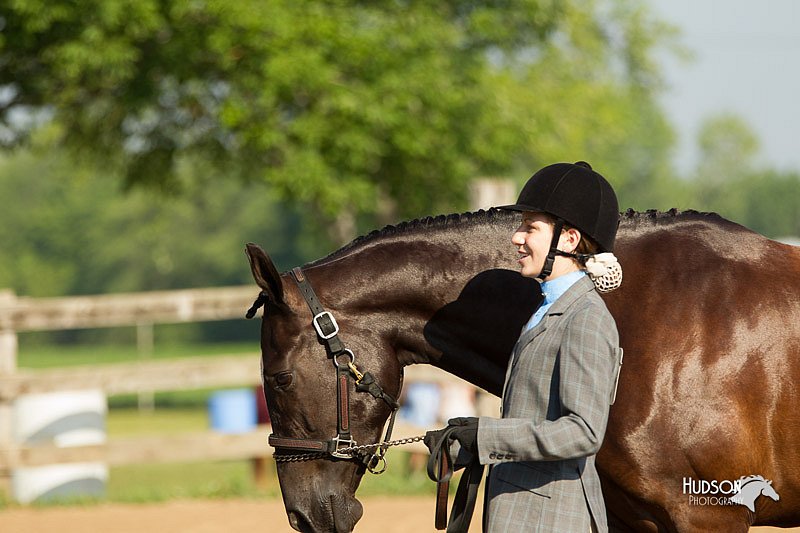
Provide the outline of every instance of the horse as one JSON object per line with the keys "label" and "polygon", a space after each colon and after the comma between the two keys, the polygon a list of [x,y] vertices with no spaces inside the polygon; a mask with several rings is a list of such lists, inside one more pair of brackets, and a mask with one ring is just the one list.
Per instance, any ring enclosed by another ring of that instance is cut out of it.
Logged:
{"label": "horse", "polygon": [[[672,210],[621,213],[615,252],[625,272],[621,288],[602,296],[616,321],[625,355],[605,438],[596,460],[612,531],[713,531],[746,532],[751,525],[800,526],[800,390],[800,248],[773,241],[715,214]],[[508,358],[522,328],[542,298],[537,281],[520,277],[510,236],[519,223],[519,214],[494,209],[470,213],[424,218],[379,229],[296,271],[279,274],[270,258],[258,245],[247,244],[246,251],[264,308],[261,330],[262,370],[265,393],[275,435],[303,442],[329,440],[343,422],[338,409],[349,404],[348,428],[354,442],[378,443],[392,410],[388,403],[357,391],[354,383],[334,379],[338,367],[352,362],[396,399],[401,393],[404,366],[431,364],[500,396]],[[289,524],[298,531],[351,531],[364,511],[354,494],[369,464],[346,455],[338,457],[323,453],[311,458],[287,457],[276,466]],[[772,479],[781,496],[780,502],[761,498],[753,511],[742,505],[693,506],[682,491],[683,479],[731,480],[754,472]],[[337,330],[352,359],[331,363],[317,323],[295,276],[304,277],[318,296],[319,305],[338,321]]]}

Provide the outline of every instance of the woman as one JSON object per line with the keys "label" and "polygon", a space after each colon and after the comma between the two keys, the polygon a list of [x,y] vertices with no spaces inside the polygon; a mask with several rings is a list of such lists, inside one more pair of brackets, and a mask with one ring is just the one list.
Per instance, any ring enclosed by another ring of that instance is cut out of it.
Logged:
{"label": "woman", "polygon": [[[521,275],[540,279],[544,300],[523,329],[510,358],[503,392],[501,418],[483,417],[450,420],[451,435],[461,443],[460,463],[465,450],[478,456],[480,463],[492,465],[488,477],[483,529],[490,532],[532,531],[545,532],[607,532],[607,518],[594,458],[602,443],[621,361],[616,324],[597,292],[611,290],[621,283],[621,270],[612,253],[618,222],[618,205],[612,186],[584,161],[573,164],[561,163],[545,167],[528,179],[516,204],[502,207],[522,213],[521,222],[511,241],[518,248]],[[436,431],[425,442],[435,441]]]}

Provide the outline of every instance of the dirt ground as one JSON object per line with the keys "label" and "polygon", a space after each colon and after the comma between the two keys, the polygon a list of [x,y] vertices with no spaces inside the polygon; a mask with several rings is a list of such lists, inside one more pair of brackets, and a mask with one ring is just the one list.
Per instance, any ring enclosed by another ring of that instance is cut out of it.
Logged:
{"label": "dirt ground", "polygon": [[[16,508],[0,511],[0,533],[142,533],[251,533],[259,531],[274,533],[291,533],[281,501],[276,500],[201,500],[177,501],[157,504],[112,504],[84,507]],[[434,531],[433,522],[434,504],[430,497],[370,497],[362,500],[365,512],[355,531],[361,533],[398,533]],[[751,533],[786,532],[800,532],[800,529],[752,528]],[[470,532],[479,533],[479,509],[476,509],[476,518]]]}

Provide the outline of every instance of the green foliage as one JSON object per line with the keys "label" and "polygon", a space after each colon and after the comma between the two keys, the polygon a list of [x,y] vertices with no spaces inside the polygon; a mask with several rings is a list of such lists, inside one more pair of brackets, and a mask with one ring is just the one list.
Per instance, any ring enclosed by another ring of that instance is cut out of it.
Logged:
{"label": "green foliage", "polygon": [[700,155],[700,159],[696,174],[698,200],[704,204],[711,204],[722,211],[739,212],[744,206],[738,203],[746,199],[729,190],[734,184],[753,172],[755,157],[758,151],[758,140],[748,125],[738,116],[726,113],[712,116],[706,119],[700,129],[697,139]]}
{"label": "green foliage", "polygon": [[[312,208],[327,220],[341,213],[376,213],[381,198],[390,198],[400,218],[465,209],[466,181],[478,175],[529,175],[535,167],[558,160],[588,159],[623,188],[633,183],[641,193],[664,172],[671,133],[653,99],[659,85],[652,49],[670,41],[671,31],[653,19],[642,0],[513,0],[496,4],[453,0],[439,2],[285,1],[94,0],[84,1],[12,1],[3,14],[5,25],[0,35],[0,85],[11,94],[3,118],[8,142],[20,142],[30,130],[12,121],[12,109],[47,109],[62,127],[59,142],[88,159],[101,162],[110,175],[122,171],[129,186],[143,185],[161,192],[191,191],[198,179],[181,168],[188,161],[220,169],[213,182],[239,179],[267,182],[280,197]],[[169,269],[169,250],[153,249],[161,268]]]}
{"label": "green foliage", "polygon": [[[135,334],[126,336],[121,335],[122,328],[113,328],[115,344],[101,344],[69,346],[47,346],[40,343],[30,342],[31,333],[22,333],[19,340],[20,348],[18,359],[19,367],[36,369],[57,367],[80,366],[97,364],[134,362],[141,359],[135,344]],[[246,322],[255,325],[248,342],[226,343],[185,343],[177,344],[157,341],[163,337],[161,330],[155,332],[156,341],[152,353],[148,357],[154,360],[225,355],[239,355],[250,358],[259,352],[258,339],[258,324],[254,322]]]}
{"label": "green foliage", "polygon": [[266,189],[258,185],[244,186],[240,183],[189,165],[179,171],[196,176],[192,186],[182,197],[163,197],[144,190],[122,195],[116,182],[107,176],[76,167],[60,151],[42,152],[33,150],[0,160],[0,198],[8,199],[0,216],[0,287],[13,288],[18,295],[49,296],[244,284],[253,282],[243,252],[244,242],[253,241],[268,245],[278,266],[287,268],[315,257],[325,240],[305,241],[300,237],[306,225],[297,213],[280,207]]}
{"label": "green foliage", "polygon": [[746,199],[741,210],[736,216],[741,223],[752,229],[770,237],[779,238],[783,237],[800,236],[800,173],[794,172],[781,172],[773,170],[768,170],[747,176],[733,185],[737,190],[738,195]]}
{"label": "green foliage", "polygon": [[698,135],[698,141],[701,157],[692,181],[688,185],[692,195],[693,207],[703,210],[713,211],[767,236],[776,238],[800,235],[800,175],[796,172],[785,172],[762,167],[757,163],[758,149],[758,140],[748,124],[738,116],[726,113],[709,117],[702,126]]}
{"label": "green foliage", "polygon": [[240,497],[279,497],[280,493],[276,481],[266,490],[260,490],[255,486],[249,461],[206,461],[206,462],[159,464],[146,464],[115,467],[111,469],[106,497],[108,501],[139,503],[194,498],[214,499]]}

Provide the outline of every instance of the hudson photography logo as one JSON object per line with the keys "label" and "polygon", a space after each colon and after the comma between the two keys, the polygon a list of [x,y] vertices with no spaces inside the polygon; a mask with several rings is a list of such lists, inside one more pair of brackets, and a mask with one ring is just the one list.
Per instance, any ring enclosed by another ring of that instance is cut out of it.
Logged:
{"label": "hudson photography logo", "polygon": [[690,505],[745,505],[750,511],[755,512],[755,501],[761,494],[777,501],[781,498],[772,486],[772,481],[764,479],[761,475],[742,476],[737,480],[699,480],[683,477],[683,494],[688,495],[688,501]]}

